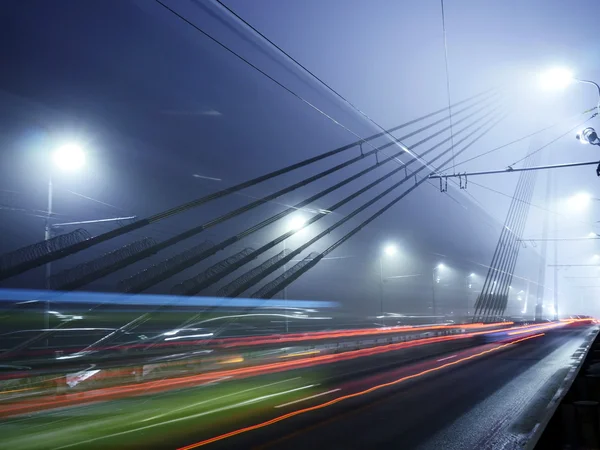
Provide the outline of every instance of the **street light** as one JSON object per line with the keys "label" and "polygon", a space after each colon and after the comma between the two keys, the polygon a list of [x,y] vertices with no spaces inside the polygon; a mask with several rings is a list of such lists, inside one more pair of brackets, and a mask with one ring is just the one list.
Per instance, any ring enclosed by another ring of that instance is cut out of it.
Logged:
{"label": "street light", "polygon": [[476,276],[476,274],[475,273],[471,273],[466,277],[467,293],[466,297],[467,301],[467,304],[466,317],[468,321],[470,305],[469,293],[472,288],[473,280]]}
{"label": "street light", "polygon": [[594,85],[597,88],[600,101],[600,87],[597,83],[592,81],[579,79],[574,77],[572,72],[568,69],[560,67],[556,67],[546,71],[546,72],[541,73],[539,78],[540,84],[544,89],[564,89],[574,82]]}
{"label": "street light", "polygon": [[55,166],[64,171],[72,172],[81,169],[85,163],[85,153],[79,144],[75,143],[68,143],[56,149],[52,156],[53,162]]}
{"label": "street light", "polygon": [[380,306],[381,312],[382,326],[385,326],[384,305],[384,287],[383,264],[383,256],[392,257],[397,254],[397,248],[395,244],[391,243],[384,246],[379,258],[380,272]]}
{"label": "street light", "polygon": [[561,67],[554,67],[540,74],[539,77],[540,84],[543,89],[563,89],[569,86],[574,80],[573,73],[569,70],[565,68]]}
{"label": "street light", "polygon": [[576,138],[583,144],[600,145],[600,140],[594,128],[590,127],[587,127],[580,132],[576,134]]}
{"label": "street light", "polygon": [[384,247],[383,252],[388,256],[394,256],[397,252],[397,247],[393,244],[389,244]]}
{"label": "street light", "polygon": [[434,321],[437,322],[437,309],[435,293],[435,285],[440,282],[440,277],[436,275],[436,271],[444,270],[446,267],[442,262],[433,267],[432,274],[432,313],[434,317]]}
{"label": "street light", "polygon": [[567,203],[569,209],[576,211],[581,211],[587,208],[590,203],[592,198],[590,194],[586,192],[580,192],[575,194],[568,198]]}
{"label": "street light", "polygon": [[[594,81],[578,79],[574,77],[572,72],[568,69],[559,67],[555,67],[541,74],[540,75],[540,84],[545,89],[563,89],[570,85],[571,83],[576,82],[592,85],[596,87],[598,93],[597,112],[600,112],[600,85]],[[600,146],[600,140],[596,132],[593,128],[589,127],[576,135],[576,137],[580,142],[585,144],[587,143]],[[598,176],[600,176],[600,166],[599,164],[597,171]]]}
{"label": "street light", "polygon": [[[76,143],[67,143],[57,148],[52,154],[52,161],[54,166],[63,171],[69,172],[73,172],[82,168],[85,163],[85,154],[80,145]],[[52,227],[50,223],[50,218],[53,213],[53,183],[52,178],[53,172],[51,167],[48,174],[48,180],[47,215],[45,223],[45,241],[48,241],[52,236]],[[46,263],[46,287],[50,289],[51,263]]]}

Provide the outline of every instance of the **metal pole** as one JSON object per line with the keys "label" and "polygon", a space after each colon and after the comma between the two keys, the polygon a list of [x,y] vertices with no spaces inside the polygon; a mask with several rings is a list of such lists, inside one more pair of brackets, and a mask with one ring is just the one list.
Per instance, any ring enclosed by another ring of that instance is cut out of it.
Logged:
{"label": "metal pole", "polygon": [[436,305],[435,290],[436,279],[435,275],[436,267],[434,267],[432,273],[432,313],[434,317],[434,322],[437,323],[437,315],[436,311],[437,311]]}
{"label": "metal pole", "polygon": [[[558,321],[558,265],[558,242],[554,242],[554,279],[554,312],[553,319]],[[556,198],[557,193],[558,189],[558,177],[554,177],[554,197]],[[554,232],[556,236],[558,229],[557,215],[554,215],[553,220],[554,224]]]}
{"label": "metal pole", "polygon": [[[53,189],[52,176],[50,172],[48,180],[47,214],[45,222],[45,231],[44,238],[46,242],[51,238],[52,230],[50,222],[50,218],[52,214],[53,204]],[[51,262],[47,262],[45,268],[45,285],[46,289],[50,289],[50,279],[52,271]],[[50,308],[48,297],[45,303],[44,320],[44,328],[49,330],[49,312]],[[51,250],[47,243],[47,249],[49,253]],[[48,339],[45,340],[46,346],[49,344]]]}
{"label": "metal pole", "polygon": [[[527,308],[528,300],[530,293],[530,282],[528,278],[527,280],[525,296],[525,300],[524,309],[523,307],[524,314],[527,314]],[[545,271],[545,266],[544,269]]]}
{"label": "metal pole", "polygon": [[[287,284],[284,288],[283,293],[284,305],[285,327],[285,333],[288,333],[289,329],[288,317],[287,302]],[[286,243],[287,239],[282,240],[283,248],[283,254],[285,257],[286,249],[287,251]],[[283,270],[284,275],[287,269],[285,263],[282,268]]]}
{"label": "metal pole", "polygon": [[532,171],[554,169],[566,168],[591,165],[597,165],[599,161],[591,161],[570,163],[566,163],[550,165],[515,168],[510,167],[505,169],[491,170],[475,172],[468,172],[452,174],[445,174],[441,175],[437,174],[432,174],[427,177],[430,179],[434,179],[464,177],[486,175],[506,173],[513,173],[527,171]]}
{"label": "metal pole", "polygon": [[471,284],[471,279],[470,275],[466,277],[465,278],[467,291],[466,294],[466,318],[465,322],[468,322],[469,315],[470,297],[472,282]]}
{"label": "metal pole", "polygon": [[379,259],[380,271],[380,306],[381,314],[382,326],[385,326],[384,310],[383,306],[384,302],[384,288],[383,284],[384,282],[383,273],[383,269],[382,258],[380,255]]}

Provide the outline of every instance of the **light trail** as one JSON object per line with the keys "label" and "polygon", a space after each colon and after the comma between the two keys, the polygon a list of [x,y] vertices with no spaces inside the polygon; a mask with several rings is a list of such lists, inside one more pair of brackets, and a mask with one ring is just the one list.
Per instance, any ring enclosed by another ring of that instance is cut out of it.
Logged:
{"label": "light trail", "polygon": [[[285,371],[350,360],[367,356],[372,356],[398,350],[436,343],[465,339],[491,333],[490,331],[479,331],[470,333],[436,337],[426,338],[349,351],[337,354],[325,354],[294,360],[288,360],[241,368],[218,371],[178,378],[157,380],[121,386],[102,388],[80,393],[63,395],[58,398],[45,399],[25,400],[19,403],[6,405],[0,408],[0,418],[34,411],[120,398],[127,396],[143,395],[173,389],[196,386],[199,382],[206,382],[225,377],[234,378],[243,378]],[[511,328],[511,330],[527,330],[532,333],[540,330],[539,324]],[[550,323],[542,329],[555,328],[555,323]],[[567,324],[572,322],[562,322]]]}
{"label": "light trail", "polygon": [[336,389],[335,389],[317,394],[297,400],[293,401],[280,405],[275,406],[274,408],[280,408],[284,407],[301,402],[315,398],[335,392],[339,391],[342,389],[338,388]]}
{"label": "light trail", "polygon": [[[504,326],[508,327],[515,324],[512,322],[497,322],[488,324],[480,323],[449,325],[407,326],[402,326],[379,328],[371,328],[355,330],[340,330],[317,332],[295,333],[283,335],[248,336],[236,338],[206,339],[181,342],[170,342],[142,343],[94,347],[94,352],[119,349],[126,349],[172,347],[178,345],[208,345],[212,347],[225,348],[246,347],[260,345],[276,344],[317,340],[336,339],[349,337],[372,336],[391,334],[403,332],[423,332],[441,330],[466,329],[485,329]],[[83,349],[70,349],[71,352],[59,359],[77,358]],[[29,355],[54,354],[55,349],[44,349],[46,350],[30,351],[26,353]],[[177,329],[178,333],[187,329]]]}
{"label": "light trail", "polygon": [[266,395],[241,402],[235,404],[229,405],[187,416],[140,427],[133,429],[115,433],[70,444],[58,447],[56,447],[57,450],[81,445],[113,437],[124,435],[157,427],[205,416],[245,406],[263,401],[277,396],[284,395],[313,387],[318,385],[308,385],[297,388]]}
{"label": "light trail", "polygon": [[182,447],[176,450],[190,450],[238,435],[244,433],[265,427],[302,414],[317,410],[322,409],[349,399],[365,395],[381,389],[387,387],[399,384],[404,382],[470,360],[477,358],[527,340],[539,337],[544,336],[544,332],[530,336],[524,337],[509,343],[502,344],[496,347],[429,369],[424,370],[415,374],[409,375],[390,382],[377,385],[365,390],[351,394],[341,396],[324,403],[285,414],[264,422],[254,425],[236,430],[186,446]]}
{"label": "light trail", "polygon": [[190,405],[180,408],[168,411],[168,412],[161,414],[142,420],[141,422],[145,422],[158,419],[185,410],[199,406],[205,404],[210,403],[228,398],[237,396],[244,393],[251,392],[257,390],[262,389],[276,385],[293,381],[300,379],[301,377],[292,378],[263,385],[235,392],[206,400]]}

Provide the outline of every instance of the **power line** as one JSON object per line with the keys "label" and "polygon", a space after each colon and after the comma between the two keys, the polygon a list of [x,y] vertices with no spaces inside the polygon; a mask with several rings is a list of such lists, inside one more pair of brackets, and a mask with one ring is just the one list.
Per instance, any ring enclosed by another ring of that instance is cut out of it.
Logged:
{"label": "power line", "polygon": [[[412,174],[405,177],[345,216],[340,220],[305,243],[293,251],[283,259],[255,277],[242,286],[235,290],[231,295],[236,296],[249,288],[274,271],[281,267],[294,257],[325,236],[391,192],[395,190],[409,179],[415,178],[415,184],[397,197],[360,225],[319,255],[315,260],[309,262],[302,270],[285,280],[287,285],[293,281],[306,271],[318,263],[321,259],[382,214],[388,209],[426,181],[427,177],[425,177],[420,180],[416,180],[416,175],[426,167],[422,165]],[[465,150],[486,133],[503,118],[497,120],[483,132],[472,141],[465,146],[461,152]],[[460,141],[461,143],[469,139],[487,125],[495,120],[490,119]],[[448,148],[433,158],[429,163],[433,163],[451,151],[452,149]],[[306,222],[304,228],[319,220],[321,217],[315,216]],[[272,241],[277,243],[281,240],[288,238],[287,233]],[[438,169],[451,162],[451,157],[438,167]],[[338,204],[327,209],[332,210],[337,208]],[[262,247],[266,250],[271,243]],[[207,286],[200,286],[203,288]]]}
{"label": "power line", "polygon": [[[449,112],[451,136],[453,135],[452,126],[452,115],[451,102],[450,85],[449,72],[448,59],[447,38],[445,22],[444,0],[440,0],[441,2],[442,29],[443,31],[444,55],[445,67],[446,83],[448,102],[448,106]],[[453,138],[451,140],[452,150],[453,160],[452,158],[453,166],[453,173],[455,173],[454,145]]]}
{"label": "power line", "polygon": [[[377,153],[379,149],[375,149],[338,165],[307,178],[251,203],[224,214],[217,218],[183,232],[169,239],[142,251],[128,258],[124,258],[114,265],[106,267],[79,280],[63,289],[74,289],[138,261],[144,258],[151,256],[161,250],[191,237],[228,220],[262,205],[268,201],[336,172],[352,164],[360,161],[366,156]],[[395,154],[360,172],[282,212],[237,235],[236,241],[253,233],[269,225],[302,207],[371,171],[385,163],[396,160],[403,152],[399,151]],[[216,246],[181,262],[143,284],[143,290],[188,267],[192,262],[206,258],[234,242],[224,241],[228,243],[223,246]],[[445,131],[441,130],[426,137],[413,145],[414,149]],[[475,121],[474,124],[493,113],[494,109]],[[460,120],[461,122],[478,113],[484,107]],[[404,164],[390,173],[394,173],[406,167]],[[472,125],[468,125],[461,132],[467,129]],[[424,154],[429,153],[433,149],[429,149]],[[441,141],[435,148],[446,141]],[[389,143],[381,147],[389,146]]]}
{"label": "power line", "polygon": [[[571,133],[582,126],[597,115],[597,113],[594,114],[582,122],[578,124],[574,127],[570,129],[566,132],[547,143],[530,154],[534,154],[542,150],[550,145],[554,143],[563,137]],[[516,161],[508,167],[512,167],[518,163],[524,160],[526,157],[525,157]]]}
{"label": "power line", "polygon": [[[295,266],[290,269],[292,274],[288,276],[284,274],[266,285],[253,295],[263,298],[270,298],[294,281],[313,267],[326,256],[359,232],[370,223],[376,219],[422,184],[427,181],[427,177],[423,177],[412,186],[385,205],[322,252],[302,266],[299,270],[293,270]],[[316,236],[292,252],[287,256],[260,275],[260,279],[252,280],[234,292],[232,295],[238,295],[266,276],[279,268],[309,246],[324,236],[328,235],[335,229],[372,204],[372,202],[378,200],[398,186],[392,187],[356,209],[341,220]],[[458,154],[464,152],[507,116],[505,115],[495,121],[488,121],[493,123],[461,149]],[[440,164],[435,170],[440,170],[452,161],[451,157]],[[430,161],[430,164],[452,150],[448,149]],[[425,167],[421,166],[415,173],[420,171]]]}
{"label": "power line", "polygon": [[[428,177],[431,179],[436,179],[457,178],[470,176],[474,176],[496,174],[529,171],[533,171],[553,169],[576,167],[591,165],[597,165],[600,163],[597,161],[591,161],[567,163],[548,165],[517,168],[516,169],[511,166],[505,169],[481,171],[475,172],[468,172],[444,175],[433,174]],[[540,150],[532,151],[532,155]]]}
{"label": "power line", "polygon": [[[470,184],[473,184],[487,190],[511,199],[515,197],[514,196],[497,190],[479,183],[470,180]],[[539,209],[543,211],[550,212],[550,213],[567,217],[567,215],[554,210],[549,209],[536,204],[535,203],[527,202],[529,205]],[[580,221],[580,223],[588,225],[592,223]],[[517,200],[520,201],[525,201],[523,200]]]}
{"label": "power line", "polygon": [[353,135],[362,142],[366,142],[362,137],[315,105],[285,85],[233,50],[192,22],[165,4],[160,0],[154,0],[161,6],[199,32],[226,51],[234,56],[261,74],[293,96],[314,110]]}
{"label": "power line", "polygon": [[[312,77],[327,89],[333,93],[357,112],[370,122],[377,128],[387,135],[400,147],[407,153],[418,160],[422,165],[427,165],[426,161],[419,159],[418,155],[412,153],[408,147],[398,140],[386,130],[365,113],[348,100],[311,71],[276,44],[227,6],[220,1],[222,0],[214,0],[220,5],[271,45],[301,68]],[[209,35],[194,25],[193,26],[207,36]],[[184,19],[187,23],[191,24],[189,20]],[[157,1],[162,4],[161,0],[155,0]],[[224,45],[219,43],[222,46],[227,49]],[[217,43],[219,42],[211,37]],[[241,56],[240,59],[244,60]]]}
{"label": "power line", "polygon": [[[111,239],[137,230],[162,220],[184,212],[209,202],[229,195],[305,166],[349,150],[360,145],[363,141],[376,139],[384,134],[379,133],[368,137],[361,141],[357,141],[301,161],[222,190],[188,202],[144,219],[139,220],[120,228],[109,231],[73,245],[47,254],[39,258],[8,269],[0,273],[0,280],[5,279],[55,260],[65,257]],[[391,130],[395,131],[430,117],[446,110],[444,108],[433,113],[428,114],[395,127]],[[182,233],[158,245],[166,247],[184,239],[187,233]],[[466,110],[494,98],[497,94],[493,93],[478,100],[461,111]],[[483,96],[486,93],[480,93],[456,104],[465,103]],[[421,132],[434,124],[416,130]],[[361,146],[361,157],[365,156]],[[446,119],[433,122],[437,124]],[[389,143],[384,146],[393,145]]]}
{"label": "power line", "polygon": [[553,128],[562,123],[574,117],[578,117],[589,112],[594,110],[595,108],[591,109],[567,118],[563,119],[548,126],[533,132],[529,134],[507,143],[500,146],[494,148],[485,152],[474,156],[468,159],[462,161],[456,164],[456,166],[459,166],[492,153],[509,146],[541,133],[548,130]]}

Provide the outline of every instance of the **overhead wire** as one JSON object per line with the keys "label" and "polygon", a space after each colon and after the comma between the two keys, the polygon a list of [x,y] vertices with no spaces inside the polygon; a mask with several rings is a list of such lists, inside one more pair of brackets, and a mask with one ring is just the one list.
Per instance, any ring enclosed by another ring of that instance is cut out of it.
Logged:
{"label": "overhead wire", "polygon": [[[295,250],[291,252],[281,260],[233,292],[231,296],[237,296],[256,283],[274,271],[280,268],[298,254],[312,244],[326,235],[388,194],[396,189],[406,181],[415,177],[417,173],[426,168],[426,166],[421,166],[411,174],[406,176],[357,208],[324,231],[311,239]],[[257,250],[257,252],[263,252],[291,236],[299,230],[293,230],[278,237]],[[331,211],[336,209],[359,195],[365,191],[364,188],[327,209]],[[478,127],[462,139],[461,142],[469,138],[494,119],[493,118],[488,120]],[[321,219],[325,215],[316,215],[306,221],[301,230]],[[198,292],[219,280],[216,279],[196,287],[194,291],[188,292],[188,295]],[[433,158],[431,162],[435,161],[449,152],[449,148]],[[409,192],[414,189],[409,188]]]}
{"label": "overhead wire", "polygon": [[[553,139],[539,148],[533,151],[531,154],[532,155],[546,148],[557,141],[576,130],[592,119],[596,115],[593,115],[582,122],[571,128],[564,133]],[[509,165],[509,167],[512,167],[525,159],[529,156],[526,156],[516,161]]]}
{"label": "overhead wire", "polygon": [[[51,261],[77,252],[113,238],[139,229],[149,225],[154,225],[158,220],[208,202],[296,169],[349,150],[358,146],[360,141],[355,142],[321,154],[239,184],[205,196],[145,219],[141,219],[117,229],[112,230],[79,243],[44,256],[37,260],[8,269],[0,274],[0,280]],[[366,153],[361,152],[361,155],[352,159],[348,162],[336,166],[335,170],[325,171],[263,198],[212,221],[209,226],[215,225],[217,220],[223,221],[304,185],[362,159]],[[185,231],[158,243],[153,251],[157,251],[172,245],[195,234],[208,228],[204,226]],[[481,98],[479,94],[469,99],[475,101],[463,108],[460,112],[467,112],[469,109],[484,105],[481,109],[476,109],[476,113],[482,110],[498,96],[495,92]],[[428,114],[392,128],[394,132],[431,117],[436,114],[445,110],[445,108],[432,114]],[[410,137],[446,120],[441,118],[408,134],[402,138]],[[120,263],[122,267],[135,261],[126,258]],[[151,255],[151,251],[145,251],[136,256],[139,258]],[[381,136],[381,133],[366,137],[367,141]],[[367,154],[377,154],[377,147]],[[381,147],[392,146],[390,142]],[[86,284],[86,279],[80,281]]]}
{"label": "overhead wire", "polygon": [[535,131],[529,134],[487,151],[483,153],[479,154],[465,160],[456,163],[456,167],[480,158],[514,144],[553,128],[559,125],[568,120],[570,120],[575,117],[578,117],[589,112],[595,108],[577,114],[560,120],[550,125]]}
{"label": "overhead wire", "polygon": [[[449,71],[448,58],[447,37],[445,19],[444,0],[440,0],[441,4],[441,10],[442,26],[443,34],[444,54],[445,70],[446,82],[446,86],[448,101],[448,105],[450,124],[450,130],[451,136],[453,135],[452,124],[452,112],[451,103],[450,82]],[[453,161],[453,166],[452,168],[454,174],[455,172],[455,166],[454,143],[452,137],[451,141],[452,147]]]}
{"label": "overhead wire", "polygon": [[[503,303],[503,295],[512,278],[512,266],[517,257],[524,224],[523,220],[528,210],[523,202],[517,201],[523,198],[529,199],[533,191],[533,179],[528,172],[520,175],[499,239],[494,252],[490,266],[499,271],[489,269],[481,292],[477,301],[473,320],[484,320],[494,314]],[[527,167],[531,166],[538,156],[531,158],[534,153],[530,149],[527,153]]]}
{"label": "overhead wire", "polygon": [[[0,280],[6,279],[47,263],[54,261],[89,248],[93,246],[117,237],[156,223],[157,222],[250,187],[300,168],[360,146],[362,142],[377,139],[385,134],[377,133],[368,137],[317,155],[238,184],[193,200],[146,218],[138,220],[122,227],[109,231],[73,245],[48,254],[33,261],[10,268],[0,273]],[[446,110],[446,107],[391,128],[390,131],[396,131],[429,118]],[[454,106],[472,101],[492,92],[489,96],[477,101],[475,104],[493,97],[498,94],[492,90],[483,92],[456,103]]]}
{"label": "overhead wire", "polygon": [[[544,211],[561,216],[567,217],[572,220],[572,216],[564,213],[541,206],[535,203],[530,202],[526,202],[522,199],[517,201],[528,203],[527,204],[536,208],[540,210]],[[513,200],[514,196],[497,190],[485,185],[479,183],[474,181],[469,181],[470,186],[472,184],[502,196],[503,196]],[[576,220],[583,224],[588,225],[594,226],[594,222],[587,222],[575,219]]]}
{"label": "overhead wire", "polygon": [[[292,61],[327,89],[333,93],[377,128],[390,137],[399,146],[407,153],[418,160],[422,164],[427,165],[426,161],[421,160],[417,154],[413,154],[408,147],[401,142],[397,140],[386,130],[369,116],[356,106],[307,68],[258,30],[227,6],[219,0],[213,0],[239,20],[256,33],[263,39]],[[160,3],[160,0],[155,0]],[[190,23],[187,19],[186,22]],[[207,35],[204,31],[203,34]]]}
{"label": "overhead wire", "polygon": [[[255,201],[224,214],[218,217],[181,233],[127,258],[121,260],[112,266],[103,268],[95,273],[91,273],[63,289],[67,290],[74,289],[118,270],[154,254],[183,240],[187,239],[237,216],[256,208],[275,198],[279,197],[329,175],[362,160],[366,157],[377,153],[379,149],[391,145],[389,143],[339,164],[331,168],[318,173]],[[287,209],[283,215],[281,213],[266,221],[263,227],[308,204],[323,195],[317,195],[291,208]],[[413,144],[414,148],[428,141],[442,133],[447,129],[442,129]],[[466,120],[484,110],[489,106],[485,105],[462,118],[459,122]],[[173,274],[177,269],[186,265],[184,260],[170,269],[168,273]],[[402,150],[390,157],[386,158],[385,162],[393,161],[402,154]],[[189,259],[194,262],[198,258],[203,258],[205,254],[211,254],[202,252]],[[428,128],[427,126],[405,136],[411,136]],[[143,284],[149,288],[150,279]],[[359,177],[351,177],[348,182]],[[252,232],[257,231],[261,228],[254,228]],[[333,190],[325,190],[324,193],[328,193]],[[344,183],[336,185],[336,189]],[[370,169],[359,174],[367,173]],[[400,170],[405,166],[399,166]]]}
{"label": "overhead wire", "polygon": [[[405,191],[389,202],[342,237],[337,241],[306,264],[302,268],[272,287],[271,289],[264,292],[261,298],[269,298],[294,281],[313,267],[321,260],[360,231],[370,223],[376,219],[409,194],[427,180],[427,175],[419,180]],[[297,254],[304,250],[319,239],[328,234],[363,210],[374,202],[393,190],[397,186],[392,186],[391,188],[383,192],[373,199],[355,210],[338,222],[311,239],[311,240],[294,250],[280,262],[274,265],[269,269],[271,272],[278,269],[287,258],[291,259]],[[457,154],[464,152],[486,134],[507,116],[505,114],[495,121],[492,119],[482,126],[477,131],[490,122],[494,122],[460,150]],[[450,152],[452,148],[449,148],[429,161],[431,163]],[[436,171],[441,169],[452,161],[451,156],[437,167]],[[238,295],[246,289],[252,286],[248,283],[250,285],[240,289],[235,293]],[[459,145],[471,136],[468,136],[460,141]],[[421,165],[416,172],[424,169],[425,167]],[[254,280],[254,284],[261,280]],[[408,179],[413,177],[406,177],[404,181]]]}

